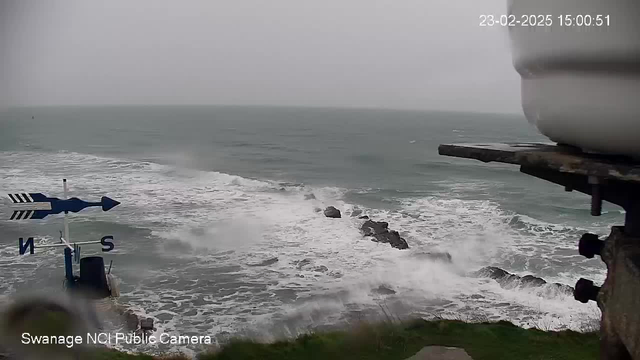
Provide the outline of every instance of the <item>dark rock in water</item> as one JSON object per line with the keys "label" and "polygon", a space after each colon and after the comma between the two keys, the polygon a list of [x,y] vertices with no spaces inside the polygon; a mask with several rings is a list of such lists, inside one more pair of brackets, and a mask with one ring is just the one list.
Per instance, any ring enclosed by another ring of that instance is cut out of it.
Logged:
{"label": "dark rock in water", "polygon": [[361,230],[365,236],[371,236],[383,234],[388,232],[388,225],[390,225],[386,222],[377,222],[370,220],[368,221],[367,221],[361,226]]}
{"label": "dark rock in water", "polygon": [[556,290],[567,294],[570,295],[574,293],[574,288],[568,285],[557,283],[553,283],[549,285],[551,286],[551,287],[556,289]]}
{"label": "dark rock in water", "polygon": [[389,224],[386,222],[377,222],[368,220],[361,226],[361,230],[364,236],[368,236],[372,237],[372,241],[384,243],[389,243],[393,247],[399,249],[408,249],[409,247],[405,239],[402,238],[397,231],[389,230],[388,228]]}
{"label": "dark rock in water", "polygon": [[302,259],[304,260],[296,261],[293,263],[296,265],[297,269],[301,269],[306,266],[312,263],[310,259]]}
{"label": "dark rock in water", "polygon": [[307,258],[305,258],[305,259],[297,261],[292,262],[296,267],[299,270],[303,270],[317,272],[326,273],[330,270],[325,266],[323,265],[314,266],[310,266],[312,265],[312,260]]}
{"label": "dark rock in water", "polygon": [[519,276],[508,272],[500,268],[490,266],[481,269],[475,273],[475,276],[480,277],[487,277],[495,280],[499,283],[501,287],[509,289],[519,287],[538,287],[547,286],[550,288],[565,294],[569,295],[573,294],[573,287],[566,285],[557,283],[549,284],[544,279],[531,275]]}
{"label": "dark rock in water", "polygon": [[447,252],[423,252],[419,253],[416,253],[411,256],[432,261],[437,261],[449,263],[452,263],[452,256]]}
{"label": "dark rock in water", "polygon": [[349,216],[354,217],[361,215],[363,211],[360,209],[354,209],[351,214],[351,215]]}
{"label": "dark rock in water", "polygon": [[324,210],[324,215],[329,218],[341,218],[341,214],[339,210],[331,205]]}
{"label": "dark rock in water", "polygon": [[525,284],[537,287],[542,286],[547,284],[547,283],[544,279],[530,275],[525,275],[525,276],[521,278],[522,283]]}
{"label": "dark rock in water", "polygon": [[316,198],[316,196],[312,193],[308,194],[307,193],[304,197],[305,200],[315,200]]}
{"label": "dark rock in water", "polygon": [[139,318],[132,310],[128,310],[124,312],[123,316],[126,328],[130,331],[136,331],[138,328],[139,322]]}
{"label": "dark rock in water", "polygon": [[[378,241],[383,242],[387,242],[393,247],[399,249],[407,249],[409,248],[408,244],[405,239],[402,238],[397,231],[391,231],[388,233],[374,236]],[[382,237],[385,241],[380,241],[381,239]]]}
{"label": "dark rock in water", "polygon": [[313,209],[315,210],[314,211],[317,213],[322,211],[322,209],[317,207]]}
{"label": "dark rock in water", "polygon": [[384,285],[380,285],[379,287],[372,290],[372,293],[380,295],[393,295],[397,292]]}
{"label": "dark rock in water", "polygon": [[282,187],[278,190],[282,192],[286,191],[286,188]]}
{"label": "dark rock in water", "polygon": [[268,266],[278,262],[280,260],[276,257],[261,261],[263,262],[253,264],[249,264],[249,266],[254,266],[252,267],[261,266]]}
{"label": "dark rock in water", "polygon": [[365,216],[360,216],[359,219],[364,219],[369,220],[369,216],[363,215]]}
{"label": "dark rock in water", "polygon": [[481,269],[476,273],[478,277],[486,277],[497,280],[508,276],[511,275],[511,274],[501,268],[489,266]]}

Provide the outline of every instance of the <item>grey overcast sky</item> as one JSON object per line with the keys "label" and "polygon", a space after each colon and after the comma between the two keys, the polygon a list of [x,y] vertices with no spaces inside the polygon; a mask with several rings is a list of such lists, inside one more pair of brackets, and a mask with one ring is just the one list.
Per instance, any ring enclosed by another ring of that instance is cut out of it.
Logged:
{"label": "grey overcast sky", "polygon": [[320,106],[450,110],[521,113],[519,78],[512,65],[506,29],[479,27],[480,14],[505,14],[508,0],[147,0],[0,0],[0,106],[123,104],[215,104]]}

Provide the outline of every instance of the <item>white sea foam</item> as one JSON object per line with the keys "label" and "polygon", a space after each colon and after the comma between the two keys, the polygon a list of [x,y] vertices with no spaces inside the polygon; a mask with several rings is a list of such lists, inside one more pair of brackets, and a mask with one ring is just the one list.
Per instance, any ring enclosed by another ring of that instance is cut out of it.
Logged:
{"label": "white sea foam", "polygon": [[[541,275],[550,281],[560,281],[572,285],[578,275],[589,274],[601,280],[603,272],[591,262],[567,255],[576,245],[567,241],[579,231],[566,226],[543,223],[520,215],[506,213],[494,202],[448,198],[446,194],[400,201],[400,207],[394,211],[356,206],[377,220],[388,221],[410,244],[410,250],[400,251],[362,237],[358,229],[361,220],[347,216],[357,207],[343,200],[348,189],[296,185],[284,186],[275,182],[249,179],[217,172],[192,170],[175,166],[78,154],[3,153],[2,157],[10,163],[0,168],[0,192],[21,191],[42,191],[52,196],[60,195],[59,178],[65,175],[69,180],[72,196],[92,198],[105,194],[123,203],[109,213],[87,212],[87,217],[149,230],[161,265],[151,270],[128,265],[132,273],[121,273],[123,301],[154,318],[162,331],[188,332],[197,329],[208,334],[282,325],[285,333],[293,333],[308,326],[338,322],[354,311],[377,311],[381,302],[387,302],[399,312],[428,315],[434,313],[483,314],[492,319],[509,319],[523,326],[533,326],[544,321],[551,328],[580,328],[579,318],[593,312],[593,305],[582,305],[564,294],[547,294],[541,289],[503,289],[494,280],[469,277],[467,273],[489,265],[502,266],[513,272]],[[41,257],[1,257],[7,265],[27,262],[36,268],[22,277],[34,276],[40,263],[54,270],[59,262]],[[449,252],[453,258],[452,265],[431,261],[411,255],[432,251]],[[345,216],[341,219],[328,219],[314,209],[337,206]],[[388,296],[374,295],[371,290],[383,284],[397,293]],[[273,258],[279,259],[267,266],[249,266]],[[0,247],[0,254],[15,251],[15,245]],[[304,194],[314,193],[317,199],[305,200]],[[135,241],[126,245],[137,250]],[[563,270],[552,270],[563,263]],[[3,273],[4,283],[11,283]]]}

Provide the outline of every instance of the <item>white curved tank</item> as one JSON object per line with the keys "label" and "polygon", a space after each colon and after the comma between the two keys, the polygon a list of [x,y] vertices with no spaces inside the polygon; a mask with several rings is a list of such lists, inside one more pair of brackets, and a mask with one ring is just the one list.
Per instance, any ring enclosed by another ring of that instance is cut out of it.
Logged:
{"label": "white curved tank", "polygon": [[525,27],[516,23],[509,27],[514,66],[521,76],[522,105],[526,118],[538,128],[540,132],[555,142],[576,146],[588,152],[608,153],[640,157],[640,1],[634,0],[509,0],[508,11],[512,19],[519,20],[528,15],[539,15],[536,21],[540,21],[543,15],[551,15],[551,21],[545,16],[545,26]]}

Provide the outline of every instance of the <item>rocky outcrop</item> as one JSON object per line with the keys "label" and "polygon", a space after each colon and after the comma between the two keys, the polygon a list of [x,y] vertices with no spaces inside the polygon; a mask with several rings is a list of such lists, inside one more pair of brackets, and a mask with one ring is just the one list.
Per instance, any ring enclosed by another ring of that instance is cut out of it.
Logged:
{"label": "rocky outcrop", "polygon": [[356,217],[362,215],[363,211],[360,209],[355,209],[351,212],[350,216],[352,217]]}
{"label": "rocky outcrop", "polygon": [[305,200],[316,200],[316,198],[315,194],[311,193],[309,194],[305,194],[304,197]]}
{"label": "rocky outcrop", "polygon": [[495,280],[499,283],[501,287],[510,289],[513,288],[536,287],[548,286],[551,288],[568,295],[573,295],[573,287],[564,284],[556,283],[549,283],[542,278],[531,275],[519,276],[508,272],[500,268],[490,266],[481,269],[474,274],[477,277],[487,277]]}
{"label": "rocky outcrop", "polygon": [[366,220],[361,227],[361,230],[364,236],[371,237],[371,240],[376,242],[387,243],[393,247],[399,249],[408,249],[409,247],[405,239],[402,238],[397,231],[387,229],[389,225],[387,222],[378,222],[370,220]]}
{"label": "rocky outcrop", "polygon": [[297,261],[293,261],[293,263],[299,271],[300,270],[316,272],[325,273],[329,271],[329,270],[326,266],[322,265],[314,265],[311,259],[306,258],[306,259],[301,260]]}
{"label": "rocky outcrop", "polygon": [[341,218],[341,212],[336,208],[332,206],[328,206],[324,211],[324,215],[329,218]]}
{"label": "rocky outcrop", "polygon": [[391,289],[389,286],[384,285],[380,285],[379,287],[372,290],[372,293],[378,295],[392,295],[396,294],[396,291]]}
{"label": "rocky outcrop", "polygon": [[138,329],[140,320],[137,314],[136,314],[131,310],[127,310],[122,313],[122,318],[125,324],[126,329],[131,332],[135,331]]}
{"label": "rocky outcrop", "polygon": [[364,236],[373,236],[383,234],[389,232],[388,228],[389,224],[386,222],[378,222],[370,220],[363,223],[361,227],[361,231],[363,232]]}

